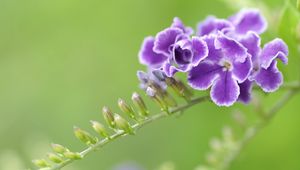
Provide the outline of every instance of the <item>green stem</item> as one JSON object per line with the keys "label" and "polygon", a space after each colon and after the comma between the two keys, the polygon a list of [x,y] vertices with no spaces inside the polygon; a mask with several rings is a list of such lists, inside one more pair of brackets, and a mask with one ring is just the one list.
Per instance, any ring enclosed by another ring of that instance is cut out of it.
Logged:
{"label": "green stem", "polygon": [[[202,97],[198,97],[191,100],[187,103],[174,108],[170,109],[169,114],[167,114],[163,111],[148,118],[140,122],[133,125],[132,126],[133,130],[135,131],[154,121],[167,117],[174,114],[174,113],[181,112],[197,104],[201,103],[205,101],[209,101],[210,100],[209,96],[206,96]],[[81,152],[80,153],[80,154],[82,158],[95,151],[101,148],[107,144],[121,137],[127,136],[128,135],[126,132],[122,131],[117,131],[115,134],[111,135],[109,139],[107,138],[106,138],[87,148]],[[75,160],[69,159],[66,160],[59,164],[55,165],[47,170],[57,170],[62,168],[69,164],[70,164]]]}
{"label": "green stem", "polygon": [[[164,111],[149,117],[148,118],[137,123],[133,125],[132,124],[132,129],[135,131],[154,121],[167,117],[174,114],[174,113],[181,112],[197,104],[210,100],[210,96],[205,96],[203,97],[198,97],[191,100],[187,103],[170,109],[169,114],[168,114]],[[94,151],[95,151],[101,148],[107,144],[115,140],[128,135],[126,132],[122,131],[118,131],[112,135],[108,138],[99,141],[95,144],[91,146],[90,146],[81,152],[80,153],[81,157],[83,158]],[[62,163],[55,165],[48,169],[46,170],[57,170],[62,168],[70,164],[75,160],[71,159],[67,159],[62,162]],[[292,92],[294,92],[298,90],[300,86],[299,83],[291,82],[293,83],[287,83],[283,85],[282,84],[282,88],[288,89]],[[273,117],[274,112],[284,105],[284,103],[291,97],[289,96],[285,97],[284,96],[284,101],[282,101],[274,106],[272,110],[271,108],[270,114],[270,117]],[[250,132],[249,128],[248,130],[249,132],[245,134],[244,140],[246,141],[250,140],[259,130],[261,125],[258,124],[257,126],[253,127],[254,129],[255,127],[254,135]],[[238,155],[240,151],[237,152],[237,153],[233,154],[232,159],[231,156],[228,160],[228,162],[230,162]],[[243,141],[240,147],[241,151],[244,146],[244,142]]]}
{"label": "green stem", "polygon": [[228,169],[233,161],[239,156],[241,152],[246,146],[263,128],[267,126],[272,119],[278,112],[293,96],[299,92],[300,88],[300,83],[296,83],[286,84],[286,85],[282,87],[289,89],[281,98],[281,99],[270,108],[270,110],[264,113],[264,119],[263,119],[254,125],[247,128],[244,135],[243,134],[243,138],[239,141],[237,149],[225,159],[222,169]]}

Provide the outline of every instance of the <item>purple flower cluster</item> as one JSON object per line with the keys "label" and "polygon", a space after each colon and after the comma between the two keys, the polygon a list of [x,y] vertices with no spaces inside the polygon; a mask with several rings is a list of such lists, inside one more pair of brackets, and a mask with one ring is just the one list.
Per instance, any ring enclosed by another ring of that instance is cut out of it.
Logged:
{"label": "purple flower cluster", "polygon": [[193,35],[193,31],[191,27],[186,27],[179,18],[174,18],[172,25],[158,33],[155,37],[146,37],[139,53],[139,58],[140,62],[152,70],[161,70],[166,76],[171,77],[177,72],[186,72],[189,85],[194,89],[201,90],[206,90],[210,88],[210,93],[212,101],[220,106],[230,106],[237,101],[248,103],[251,98],[252,83],[256,83],[264,92],[272,92],[278,89],[284,80],[282,74],[277,67],[277,59],[281,60],[286,65],[288,61],[288,47],[281,39],[277,38],[265,44],[263,48],[261,46],[260,35],[267,29],[267,22],[257,9],[245,9],[226,19],[220,19],[213,16],[209,16],[202,22],[198,24],[196,35]]}

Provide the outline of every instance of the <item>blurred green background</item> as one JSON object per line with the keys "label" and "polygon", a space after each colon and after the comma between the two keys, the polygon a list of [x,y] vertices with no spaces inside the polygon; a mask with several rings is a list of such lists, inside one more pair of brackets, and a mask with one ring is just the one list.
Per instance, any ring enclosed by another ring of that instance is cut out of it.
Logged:
{"label": "blurred green background", "polygon": [[[85,129],[90,129],[89,120],[94,119],[101,120],[100,110],[103,105],[107,105],[117,111],[117,97],[129,99],[133,91],[138,90],[138,82],[135,75],[138,69],[145,69],[138,63],[137,54],[144,36],[152,35],[170,25],[173,17],[178,16],[188,25],[195,27],[198,21],[203,20],[209,13],[221,17],[229,16],[235,11],[223,2],[215,0],[206,1],[190,0],[83,0],[0,0],[0,140],[0,170],[7,170],[24,169],[32,166],[31,159],[43,157],[46,152],[50,151],[49,142],[60,143],[74,150],[80,150],[85,147],[73,136],[72,129],[73,125],[77,125]],[[198,105],[187,111],[185,115],[179,118],[170,118],[156,122],[142,129],[137,135],[119,140],[108,145],[100,152],[94,153],[82,161],[77,162],[65,169],[72,170],[110,170],[119,165],[126,164],[136,164],[146,169],[152,169],[168,161],[174,162],[177,168],[181,170],[189,170],[204,162],[205,153],[209,151],[208,143],[213,136],[220,136],[221,128],[226,124],[232,123],[230,113],[238,108],[246,112],[248,116],[254,115],[251,107],[238,104],[230,108],[219,108],[212,104],[207,103]],[[283,108],[266,129],[253,140],[234,163],[231,169],[238,170],[264,170],[268,169],[277,170],[293,170],[300,169],[300,132],[299,95],[294,98]],[[261,1],[279,12],[285,2],[278,0]],[[267,108],[280,97],[281,91],[263,98]],[[287,75],[291,81],[299,64],[292,63],[290,67],[282,68],[290,71],[293,75]],[[265,37],[268,41],[276,36],[272,33],[266,33]]]}

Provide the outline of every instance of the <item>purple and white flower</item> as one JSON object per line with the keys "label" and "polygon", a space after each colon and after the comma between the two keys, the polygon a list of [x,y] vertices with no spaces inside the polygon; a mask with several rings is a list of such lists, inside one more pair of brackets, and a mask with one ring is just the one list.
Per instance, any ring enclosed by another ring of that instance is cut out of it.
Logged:
{"label": "purple and white flower", "polygon": [[282,73],[278,70],[277,65],[277,59],[281,60],[284,64],[288,64],[288,48],[284,41],[278,38],[275,39],[269,42],[261,49],[260,44],[260,38],[257,34],[253,32],[249,32],[245,38],[240,41],[248,50],[251,55],[253,64],[253,70],[250,76],[248,81],[241,84],[244,88],[243,93],[241,90],[241,95],[245,97],[241,97],[241,101],[246,102],[250,101],[251,93],[250,93],[252,86],[252,82],[254,82],[261,87],[263,91],[268,92],[273,92],[277,90],[283,82],[283,78]]}
{"label": "purple and white flower", "polygon": [[230,106],[237,101],[248,103],[251,99],[251,93],[254,82],[266,92],[273,92],[277,90],[283,82],[283,78],[282,74],[277,67],[277,59],[281,60],[284,64],[287,64],[288,47],[283,40],[277,38],[261,47],[260,35],[266,30],[267,26],[266,20],[257,9],[245,9],[226,19],[220,19],[213,16],[208,16],[204,21],[199,23],[196,36],[191,36],[193,31],[190,27],[186,27],[179,18],[174,18],[172,25],[160,32],[154,37],[146,37],[139,54],[139,58],[141,63],[147,66],[152,70],[161,70],[165,76],[171,77],[177,72],[187,72],[188,76],[188,83],[193,89],[200,90],[206,90],[210,88],[211,100],[219,106]]}
{"label": "purple and white flower", "polygon": [[235,40],[228,37],[222,33],[219,32],[218,35],[209,35],[205,37],[209,50],[209,54],[207,58],[196,67],[193,68],[188,74],[188,82],[191,87],[195,89],[201,90],[205,90],[211,87],[211,98],[217,105],[222,106],[229,106],[233,104],[237,100],[240,93],[240,89],[238,83],[244,82],[248,77],[251,71],[252,67],[252,63],[249,55],[246,48],[241,44]]}
{"label": "purple and white flower", "polygon": [[208,52],[207,46],[203,40],[199,37],[194,37],[190,38],[189,35],[193,33],[193,30],[189,27],[185,27],[179,18],[174,18],[173,24],[169,27],[158,33],[155,38],[153,37],[147,37],[144,41],[139,54],[139,58],[141,63],[155,69],[160,69],[164,71],[166,75],[170,77],[174,75],[177,71],[183,72],[187,72],[193,67],[198,65],[200,61],[204,59],[207,56]]}

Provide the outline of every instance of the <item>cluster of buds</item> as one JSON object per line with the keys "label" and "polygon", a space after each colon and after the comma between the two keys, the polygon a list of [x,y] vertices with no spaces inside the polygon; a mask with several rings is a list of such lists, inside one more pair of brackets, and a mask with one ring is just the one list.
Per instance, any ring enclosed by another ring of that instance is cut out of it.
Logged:
{"label": "cluster of buds", "polygon": [[[240,139],[238,134],[233,131],[232,127],[228,126],[225,126],[222,130],[222,135],[220,138],[216,138],[216,137],[212,139],[211,140],[209,144],[210,148],[210,152],[206,155],[206,163],[205,165],[201,165],[195,169],[197,170],[201,170],[222,169],[226,169],[230,160],[242,146],[243,144],[242,139]],[[249,131],[253,131],[254,129],[249,123],[247,119],[244,114],[238,111],[234,111],[232,115],[234,122],[240,129],[243,132],[249,133]]]}
{"label": "cluster of buds", "polygon": [[[51,144],[51,145],[53,152],[47,154],[47,158],[50,159],[48,160],[55,164],[59,164],[66,160],[70,159],[75,160],[83,158],[81,154],[77,152],[73,152],[71,151],[67,148],[59,144]],[[51,163],[44,159],[37,159],[32,162],[38,167],[41,169],[45,169],[45,170],[51,167]]]}
{"label": "cluster of buds", "polygon": [[[134,92],[131,98],[131,104],[120,98],[118,100],[118,106],[121,112],[122,113],[114,113],[109,107],[105,106],[102,109],[102,114],[106,125],[94,120],[90,121],[92,128],[97,135],[95,135],[76,126],[74,126],[74,134],[77,139],[89,147],[97,147],[97,145],[104,140],[113,140],[116,134],[123,135],[131,135],[135,134],[134,126],[150,118],[149,117],[149,111],[143,99],[139,93]],[[152,72],[147,73],[140,71],[138,73],[138,77],[141,82],[141,86],[145,91],[147,95],[157,103],[162,111],[169,113],[170,108],[177,106],[177,103],[170,93],[168,92],[167,87],[170,87],[176,95],[183,98],[188,101],[191,101],[192,94],[188,88],[179,80],[172,77],[168,77],[163,73],[157,70]],[[53,152],[47,154],[48,161],[45,159],[34,160],[33,163],[41,169],[49,169],[56,165],[58,166],[68,160],[75,160],[83,158],[85,156],[84,152],[80,153],[71,151],[62,145],[56,144],[52,144]]]}
{"label": "cluster of buds", "polygon": [[222,169],[224,165],[227,160],[231,155],[233,153],[238,149],[239,145],[238,141],[234,138],[234,135],[231,128],[229,127],[224,127],[222,131],[222,138],[214,138],[210,141],[210,145],[211,151],[206,155],[206,159],[207,165],[202,165],[197,168],[197,170],[203,170],[218,169]]}
{"label": "cluster of buds", "polygon": [[177,106],[177,102],[175,100],[167,90],[167,87],[170,87],[179,97],[183,97],[186,101],[190,101],[192,97],[192,93],[188,87],[181,81],[180,80],[173,77],[167,77],[162,71],[158,70],[155,70],[151,71],[151,70],[147,73],[142,71],[138,71],[137,74],[138,78],[140,82],[140,87],[147,92],[145,93],[158,104],[162,110],[168,112],[169,107],[173,107]]}

